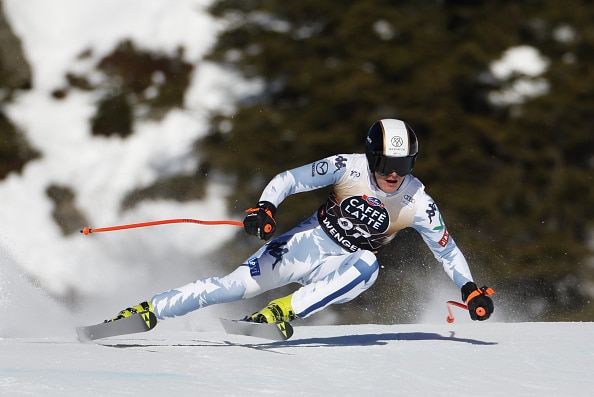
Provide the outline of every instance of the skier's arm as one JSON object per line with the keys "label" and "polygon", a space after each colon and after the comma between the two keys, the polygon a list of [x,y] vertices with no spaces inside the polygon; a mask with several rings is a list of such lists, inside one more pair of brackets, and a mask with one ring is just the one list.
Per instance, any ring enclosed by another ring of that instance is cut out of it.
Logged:
{"label": "skier's arm", "polygon": [[482,321],[488,319],[494,310],[493,302],[489,296],[495,292],[490,288],[484,287],[480,288],[473,282],[471,273],[465,258],[449,233],[437,206],[428,194],[422,193],[413,226],[420,234],[438,261],[442,263],[444,270],[448,275],[461,290],[462,298],[466,302],[471,319]]}
{"label": "skier's arm", "polygon": [[335,155],[312,163],[283,172],[275,176],[269,183],[263,191],[260,200],[272,203],[276,208],[287,196],[297,193],[309,191],[332,185],[335,183],[344,175],[349,159],[349,155]]}
{"label": "skier's arm", "polygon": [[448,231],[439,210],[437,206],[431,197],[425,193],[419,199],[419,203],[412,227],[420,233],[424,241],[430,249],[436,258],[442,265],[447,274],[460,289],[467,283],[473,281],[469,267],[463,254]]}
{"label": "skier's arm", "polygon": [[247,210],[248,214],[243,222],[246,233],[257,236],[264,241],[272,237],[276,229],[276,222],[274,218],[278,205],[288,196],[297,193],[313,190],[334,184],[344,175],[349,159],[349,155],[336,155],[299,167],[278,174],[271,180],[264,190],[257,205]]}

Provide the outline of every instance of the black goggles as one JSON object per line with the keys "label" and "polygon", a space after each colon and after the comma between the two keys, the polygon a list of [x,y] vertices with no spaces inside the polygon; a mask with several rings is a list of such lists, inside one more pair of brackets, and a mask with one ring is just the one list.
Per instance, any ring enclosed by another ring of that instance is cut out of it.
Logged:
{"label": "black goggles", "polygon": [[375,167],[374,171],[383,176],[388,175],[395,171],[399,176],[404,176],[411,173],[413,168],[416,156],[398,157],[389,157],[382,155],[376,157]]}

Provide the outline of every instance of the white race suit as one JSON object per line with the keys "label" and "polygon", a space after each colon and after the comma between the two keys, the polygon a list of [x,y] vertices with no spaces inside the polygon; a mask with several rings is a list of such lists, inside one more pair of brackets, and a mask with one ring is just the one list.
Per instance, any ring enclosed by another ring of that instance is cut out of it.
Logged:
{"label": "white race suit", "polygon": [[179,316],[210,305],[249,298],[269,290],[295,282],[303,285],[292,295],[291,304],[298,317],[304,318],[330,305],[350,301],[371,286],[377,278],[379,267],[375,252],[390,241],[399,230],[410,227],[418,231],[447,274],[459,288],[473,279],[466,261],[447,229],[437,206],[416,177],[407,175],[398,190],[392,194],[386,194],[377,186],[364,154],[338,154],[276,175],[264,189],[259,201],[267,201],[278,207],[287,196],[333,185],[333,191],[317,212],[290,231],[268,242],[231,273],[225,276],[204,278],[154,296],[152,302],[158,319]]}

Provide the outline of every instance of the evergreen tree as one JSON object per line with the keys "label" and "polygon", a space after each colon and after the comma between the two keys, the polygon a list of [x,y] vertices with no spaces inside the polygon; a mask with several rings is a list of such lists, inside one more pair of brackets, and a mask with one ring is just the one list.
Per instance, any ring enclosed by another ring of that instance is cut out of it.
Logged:
{"label": "evergreen tree", "polygon": [[[523,318],[571,319],[571,309],[579,316],[590,297],[586,286],[594,280],[592,269],[585,265],[593,253],[586,248],[593,225],[594,192],[591,186],[594,165],[591,111],[594,76],[590,71],[594,40],[591,27],[594,5],[584,0],[570,6],[561,0],[491,1],[358,1],[324,2],[305,0],[297,2],[217,0],[212,5],[209,12],[227,22],[208,58],[246,79],[261,82],[260,95],[238,99],[234,114],[213,114],[210,133],[197,145],[209,168],[233,177],[234,191],[230,198],[231,207],[239,211],[254,204],[268,181],[278,172],[339,152],[362,152],[365,133],[374,120],[385,117],[405,119],[415,130],[420,140],[420,153],[414,173],[427,185],[427,189],[440,205],[446,223],[467,256],[478,282],[487,282],[500,292],[499,303],[516,304],[519,295],[525,303],[547,301],[560,312],[522,309]],[[514,103],[494,102],[492,94],[510,88],[526,76],[514,75],[500,81],[489,68],[508,48],[522,45],[534,46],[549,63],[543,77],[549,85],[545,94]],[[329,191],[320,191],[285,200],[279,211],[280,224],[288,228],[317,209]],[[401,275],[410,270],[388,274],[364,301],[406,297],[409,302],[428,293],[402,287],[415,282]],[[412,267],[415,262],[431,263],[418,238],[404,232],[398,240],[406,240],[421,251],[418,255],[383,256],[387,268]],[[405,245],[398,253],[412,248]],[[428,276],[426,269],[416,271]]]}

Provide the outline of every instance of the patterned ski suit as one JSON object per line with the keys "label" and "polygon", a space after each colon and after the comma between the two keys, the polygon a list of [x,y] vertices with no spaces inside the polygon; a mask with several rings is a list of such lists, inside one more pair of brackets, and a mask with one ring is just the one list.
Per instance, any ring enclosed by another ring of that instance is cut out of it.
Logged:
{"label": "patterned ski suit", "polygon": [[214,304],[249,298],[269,290],[295,282],[303,285],[293,295],[291,303],[296,314],[304,318],[330,305],[350,301],[371,286],[377,278],[379,267],[375,252],[390,241],[399,230],[410,227],[418,231],[447,274],[459,288],[473,279],[466,260],[447,230],[436,204],[424,189],[424,185],[412,175],[407,175],[399,189],[394,194],[387,194],[380,190],[368,168],[365,154],[339,154],[281,173],[274,177],[263,191],[260,200],[272,202],[277,207],[287,196],[333,185],[333,192],[315,214],[288,232],[271,240],[251,256],[233,272],[226,276],[200,279],[181,287],[153,296],[152,301],[158,318],[181,316],[191,311]]}

